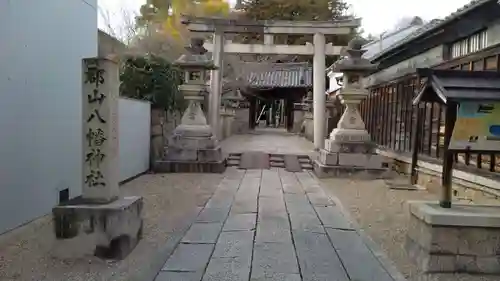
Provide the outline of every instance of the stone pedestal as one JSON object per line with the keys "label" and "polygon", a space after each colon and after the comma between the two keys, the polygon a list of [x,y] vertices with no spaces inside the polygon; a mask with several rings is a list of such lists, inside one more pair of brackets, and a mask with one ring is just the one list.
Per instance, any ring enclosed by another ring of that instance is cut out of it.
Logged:
{"label": "stone pedestal", "polygon": [[206,121],[198,102],[192,102],[184,114],[181,124],[173,132],[169,138],[164,160],[156,161],[154,168],[155,172],[173,172],[196,173],[221,173],[225,171],[225,163],[219,143],[216,137],[213,133],[212,127],[206,124]]}
{"label": "stone pedestal", "polygon": [[222,109],[220,114],[222,127],[221,125],[221,131],[220,135],[222,139],[225,139],[229,137],[233,134],[233,124],[235,117],[235,111],[233,108],[229,107],[224,107],[226,108]]}
{"label": "stone pedestal", "polygon": [[223,123],[223,136],[226,138],[234,134],[246,134],[249,130],[249,105],[248,103],[239,90],[233,90],[223,96],[222,101],[223,99],[224,108],[221,112],[221,116]]}
{"label": "stone pedestal", "polygon": [[437,202],[423,202],[409,202],[409,209],[410,215],[406,243],[406,249],[410,257],[422,271],[430,273],[452,273],[456,272],[471,273],[493,274],[500,275],[500,206],[488,206],[455,204],[450,208],[441,208]]}
{"label": "stone pedestal", "polygon": [[348,177],[357,174],[368,179],[373,178],[384,178],[389,172],[390,167],[388,158],[384,156],[375,153],[375,146],[369,142],[352,142],[354,141],[342,142],[329,139],[325,141],[325,148],[320,150],[318,159],[314,161],[314,170],[317,176],[321,178],[328,177]]}
{"label": "stone pedestal", "polygon": [[63,250],[56,253],[75,258],[92,252],[98,257],[113,259],[123,259],[132,251],[142,236],[142,197],[127,197],[123,198],[119,197],[118,168],[118,93],[119,81],[118,62],[106,59],[93,58],[83,60],[83,142],[82,165],[83,169],[82,186],[82,196],[71,200],[53,208],[53,215],[56,237],[65,240],[55,245]]}
{"label": "stone pedestal", "polygon": [[313,114],[310,112],[305,112],[303,120],[303,132],[307,140],[313,141],[314,137],[314,127]]}
{"label": "stone pedestal", "polygon": [[305,112],[303,109],[303,105],[301,104],[296,103],[295,105],[294,103],[293,114],[293,127],[292,132],[295,133],[301,133],[301,129],[304,122]]}
{"label": "stone pedestal", "polygon": [[249,108],[247,107],[245,108],[236,108],[235,111],[235,118],[233,124],[233,133],[236,134],[246,134],[250,131],[249,126]]}
{"label": "stone pedestal", "polygon": [[52,210],[54,221],[55,231],[57,239],[66,239],[58,244],[56,252],[58,256],[68,258],[78,258],[92,253],[97,256],[106,259],[124,259],[135,247],[142,237],[143,221],[141,215],[143,207],[143,201],[141,197],[135,196],[120,198],[112,202],[104,204],[88,204],[88,202],[77,199],[70,201],[65,205],[57,206]]}

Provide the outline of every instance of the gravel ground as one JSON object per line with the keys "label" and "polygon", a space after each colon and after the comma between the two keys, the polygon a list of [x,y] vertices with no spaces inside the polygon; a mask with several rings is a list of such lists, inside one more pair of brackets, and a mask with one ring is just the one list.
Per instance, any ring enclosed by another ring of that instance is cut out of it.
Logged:
{"label": "gravel ground", "polygon": [[145,221],[143,238],[136,248],[125,260],[117,262],[106,262],[91,256],[80,258],[56,258],[54,252],[57,244],[55,240],[50,216],[43,217],[15,230],[0,236],[0,280],[43,281],[55,281],[127,280],[145,268],[144,262],[155,258],[159,248],[167,242],[175,232],[185,227],[188,217],[196,213],[199,206],[203,206],[214,191],[223,176],[218,174],[189,175],[185,174],[169,174],[165,175],[145,175],[123,185],[121,189],[123,195],[136,195],[143,196],[144,202],[143,216]]}
{"label": "gravel ground", "polygon": [[396,190],[389,189],[383,180],[364,181],[360,180],[338,179],[321,179],[325,189],[335,196],[339,198],[345,208],[349,210],[352,216],[367,233],[381,248],[409,281],[496,281],[500,280],[499,276],[484,276],[461,274],[421,274],[406,254],[404,247],[407,219],[407,207],[405,203],[409,200],[436,200],[437,196],[424,190],[420,191]]}

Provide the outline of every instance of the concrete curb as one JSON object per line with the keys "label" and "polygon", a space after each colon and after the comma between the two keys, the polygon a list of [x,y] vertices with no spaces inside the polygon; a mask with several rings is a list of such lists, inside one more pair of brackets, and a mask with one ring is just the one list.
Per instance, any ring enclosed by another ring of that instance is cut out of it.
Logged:
{"label": "concrete curb", "polygon": [[313,172],[309,172],[310,175],[317,180],[327,196],[334,201],[334,202],[348,221],[352,224],[352,226],[361,238],[370,251],[371,251],[394,281],[408,281],[404,276],[397,268],[394,264],[387,256],[383,251],[359,225],[351,216],[350,211],[343,206],[339,198],[335,196],[330,192],[326,192],[321,181]]}

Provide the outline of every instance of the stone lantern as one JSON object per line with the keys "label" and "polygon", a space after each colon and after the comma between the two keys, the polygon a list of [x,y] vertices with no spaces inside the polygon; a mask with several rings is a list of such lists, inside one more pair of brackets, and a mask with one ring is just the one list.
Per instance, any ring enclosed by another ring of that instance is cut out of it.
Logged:
{"label": "stone lantern", "polygon": [[306,139],[313,141],[314,137],[313,110],[313,93],[310,91],[308,91],[306,96],[303,100],[302,104],[303,114],[303,122],[301,126],[301,132],[305,135]]}
{"label": "stone lantern", "polygon": [[213,63],[206,55],[207,50],[203,48],[203,39],[193,39],[190,46],[186,48],[190,53],[183,55],[173,64],[180,68],[183,73],[184,83],[178,87],[188,104],[181,120],[181,124],[174,129],[171,136],[169,137],[164,160],[157,161],[155,170],[158,172],[223,172],[225,169],[225,162],[223,158],[220,146],[211,126],[207,124],[206,117],[202,110],[201,105],[209,88],[207,81],[207,72],[216,68]]}
{"label": "stone lantern", "polygon": [[242,95],[239,89],[233,89],[226,94],[222,96],[222,104],[223,104],[221,112],[222,124],[222,132],[221,137],[226,138],[236,133],[246,133],[248,130],[248,107],[244,107],[246,99]]}
{"label": "stone lantern", "polygon": [[247,98],[245,98],[240,90],[238,88],[222,98],[226,105],[226,108],[232,109],[234,113],[234,118],[232,126],[232,134],[245,134],[249,132],[249,119],[250,103]]}
{"label": "stone lantern", "polygon": [[359,38],[355,38],[349,42],[346,51],[347,56],[336,62],[333,66],[333,71],[343,73],[343,83],[342,88],[337,95],[344,106],[345,104],[345,109],[335,129],[330,134],[329,139],[325,140],[325,148],[320,150],[320,157],[315,163],[315,172],[320,176],[338,176],[344,174],[350,174],[354,172],[365,171],[372,173],[386,172],[389,166],[386,158],[375,153],[375,145],[371,142],[371,138],[359,113],[358,107],[362,100],[368,96],[369,92],[363,86],[361,82],[363,76],[376,69],[377,65],[371,63],[369,60],[362,58],[363,53],[367,50],[362,50],[363,40]]}

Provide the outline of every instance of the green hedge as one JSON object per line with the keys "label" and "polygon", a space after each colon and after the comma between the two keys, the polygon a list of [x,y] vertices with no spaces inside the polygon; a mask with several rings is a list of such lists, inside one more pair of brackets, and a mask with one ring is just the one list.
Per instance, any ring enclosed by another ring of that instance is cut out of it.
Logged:
{"label": "green hedge", "polygon": [[126,97],[150,101],[155,108],[162,108],[169,112],[178,111],[182,111],[185,105],[183,97],[178,88],[181,82],[181,74],[179,70],[173,66],[170,62],[163,58],[151,54],[146,56],[139,56],[127,57],[124,62],[120,75],[120,95]]}

